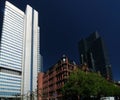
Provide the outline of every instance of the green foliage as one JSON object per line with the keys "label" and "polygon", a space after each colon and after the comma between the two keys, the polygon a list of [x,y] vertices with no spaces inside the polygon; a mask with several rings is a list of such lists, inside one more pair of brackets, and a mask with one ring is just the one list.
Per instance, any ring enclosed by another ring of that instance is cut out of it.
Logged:
{"label": "green foliage", "polygon": [[74,96],[72,95],[81,96],[87,97],[94,96],[110,96],[119,95],[120,93],[120,88],[114,84],[110,82],[109,82],[101,76],[96,73],[86,72],[84,72],[80,70],[77,70],[72,73],[71,74],[69,77],[68,81],[67,82],[64,86],[62,90],[63,95],[66,96]]}

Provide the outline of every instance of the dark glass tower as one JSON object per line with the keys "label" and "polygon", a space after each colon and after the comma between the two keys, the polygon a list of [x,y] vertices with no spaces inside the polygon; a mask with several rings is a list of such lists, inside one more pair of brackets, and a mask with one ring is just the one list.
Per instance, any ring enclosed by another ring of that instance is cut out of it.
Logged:
{"label": "dark glass tower", "polygon": [[111,67],[109,60],[108,54],[103,40],[99,35],[97,32],[92,33],[89,37],[88,37],[84,39],[81,39],[79,43],[79,47],[80,61],[81,64],[86,63],[87,63],[90,69],[97,72],[100,71],[101,75],[106,78],[112,80],[112,76]]}

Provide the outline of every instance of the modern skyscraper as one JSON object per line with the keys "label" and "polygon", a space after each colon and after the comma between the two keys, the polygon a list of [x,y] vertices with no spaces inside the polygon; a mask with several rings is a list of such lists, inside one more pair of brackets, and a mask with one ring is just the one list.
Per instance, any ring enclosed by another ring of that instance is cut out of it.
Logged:
{"label": "modern skyscraper", "polygon": [[0,49],[0,97],[14,97],[16,95],[21,93],[21,85],[22,75],[21,77],[22,71],[22,63],[23,49],[23,45],[24,21],[24,12],[23,12],[11,4],[12,3],[6,2],[5,4],[1,4],[3,5],[1,10],[1,14],[2,18],[1,21],[3,22],[0,30],[1,30]]}
{"label": "modern skyscraper", "polygon": [[28,94],[29,91],[30,95],[34,90],[34,93],[37,89],[37,75],[39,67],[40,67],[38,61],[40,59],[39,44],[39,35],[38,16],[38,12],[28,5],[27,6],[26,11],[25,13],[16,7],[12,4],[7,1],[5,2],[1,2],[0,0],[0,98],[4,97],[9,98],[15,97],[17,95],[24,95]]}
{"label": "modern skyscraper", "polygon": [[104,43],[102,38],[101,38],[97,32],[96,32],[92,34],[88,37],[84,39],[81,39],[79,43],[79,48],[80,60],[81,64],[86,63],[88,64],[89,68],[93,70],[94,71],[100,71],[101,75],[108,79],[112,80],[112,76],[111,67],[109,60],[108,54]]}

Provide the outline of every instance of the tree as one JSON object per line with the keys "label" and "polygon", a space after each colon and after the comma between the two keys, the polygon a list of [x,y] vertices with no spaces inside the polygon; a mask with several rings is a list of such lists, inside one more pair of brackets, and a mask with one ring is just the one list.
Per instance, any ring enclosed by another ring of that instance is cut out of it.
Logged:
{"label": "tree", "polygon": [[[119,87],[114,85],[116,84],[114,84],[110,82],[109,82],[100,75],[96,73],[90,72],[86,72],[82,71],[79,69],[77,70],[76,70],[72,73],[71,74],[69,77],[67,82],[62,89],[62,92],[64,96],[64,98],[68,97],[72,98],[73,97],[75,98],[71,100],[75,100],[79,99],[81,97],[88,99],[89,97],[89,100],[91,96],[94,97],[107,96],[111,96],[120,94],[120,91],[118,94],[118,90],[120,90],[120,88],[117,88]],[[76,97],[77,99],[75,99]]]}

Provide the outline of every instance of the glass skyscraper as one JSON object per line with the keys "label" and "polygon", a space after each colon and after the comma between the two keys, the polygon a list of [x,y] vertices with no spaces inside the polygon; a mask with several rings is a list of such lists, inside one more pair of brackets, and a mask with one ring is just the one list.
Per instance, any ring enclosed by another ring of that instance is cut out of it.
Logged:
{"label": "glass skyscraper", "polygon": [[39,67],[40,54],[39,45],[39,35],[38,16],[38,12],[28,5],[27,5],[25,13],[16,7],[12,4],[7,1],[6,2],[2,2],[0,1],[1,2],[0,7],[0,98],[10,98],[15,97],[18,95],[26,95],[29,91],[31,94],[34,90],[34,93],[37,89],[37,75]]}
{"label": "glass skyscraper", "polygon": [[79,48],[80,60],[81,64],[86,63],[87,63],[89,68],[93,71],[97,71],[96,72],[100,71],[101,75],[110,80],[112,80],[112,76],[111,65],[110,65],[108,53],[104,42],[102,38],[101,38],[97,32],[95,32],[88,37],[80,40],[79,44]]}

